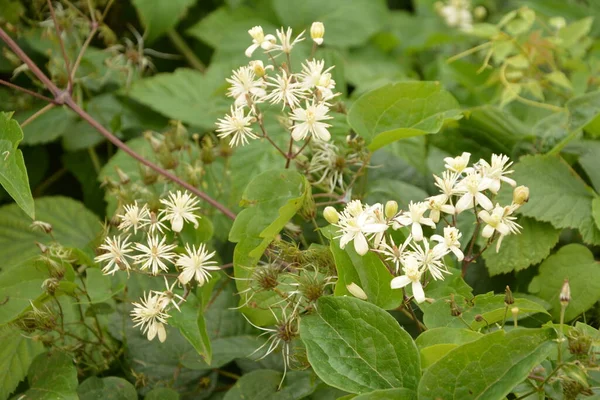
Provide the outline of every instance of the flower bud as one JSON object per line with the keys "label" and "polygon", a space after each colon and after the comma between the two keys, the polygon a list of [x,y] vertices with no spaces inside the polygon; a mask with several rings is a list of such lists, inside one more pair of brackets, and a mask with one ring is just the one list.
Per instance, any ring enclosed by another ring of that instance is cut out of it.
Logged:
{"label": "flower bud", "polygon": [[321,22],[314,22],[311,26],[310,33],[313,40],[317,45],[321,45],[322,44],[324,40],[323,39],[325,31],[324,24]]}
{"label": "flower bud", "polygon": [[474,8],[473,13],[474,17],[478,20],[480,20],[484,19],[487,15],[487,11],[485,7],[483,6],[478,6]]}
{"label": "flower bud", "polygon": [[481,322],[485,320],[483,316],[480,314],[476,314],[474,318],[476,322]]}
{"label": "flower bud", "polygon": [[513,317],[516,321],[518,315],[520,311],[518,307],[513,307],[512,309],[511,307],[511,312],[513,316]]}
{"label": "flower bud", "polygon": [[339,214],[334,207],[330,206],[326,207],[323,213],[324,218],[331,224],[336,224],[339,220]]}
{"label": "flower bud", "polygon": [[347,289],[353,296],[362,300],[367,300],[368,296],[367,295],[361,287],[356,284],[356,283],[353,282],[345,286]]}
{"label": "flower bud", "polygon": [[130,182],[130,178],[122,169],[117,166],[115,166],[115,169],[119,177],[120,183],[124,185],[128,184]]}
{"label": "flower bud", "polygon": [[392,201],[388,201],[385,205],[385,214],[386,218],[390,219],[394,217],[397,214],[398,210],[398,204],[396,201],[390,200]]}
{"label": "flower bud", "polygon": [[560,292],[559,298],[561,305],[565,306],[568,305],[571,300],[571,296],[570,289],[569,280],[565,279]]}
{"label": "flower bud", "polygon": [[519,186],[514,189],[513,194],[513,202],[518,205],[522,205],[528,202],[529,198],[529,188],[526,186]]}
{"label": "flower bud", "polygon": [[49,295],[53,296],[58,288],[60,281],[54,278],[50,278],[45,280],[42,284],[42,289],[46,291]]}
{"label": "flower bud", "polygon": [[507,284],[505,291],[505,296],[504,300],[506,306],[514,304],[514,298],[509,286]]}
{"label": "flower bud", "polygon": [[40,231],[49,234],[51,233],[53,229],[52,225],[46,222],[35,220],[30,226],[30,228],[34,231]]}
{"label": "flower bud", "polygon": [[46,254],[48,251],[48,247],[45,245],[41,243],[36,241],[35,243],[38,248],[40,249],[41,253]]}

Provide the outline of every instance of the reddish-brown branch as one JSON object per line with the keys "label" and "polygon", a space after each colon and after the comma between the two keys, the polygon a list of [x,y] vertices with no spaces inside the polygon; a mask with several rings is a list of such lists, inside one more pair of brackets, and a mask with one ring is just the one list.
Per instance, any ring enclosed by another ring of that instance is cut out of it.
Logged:
{"label": "reddish-brown branch", "polygon": [[4,85],[8,87],[28,94],[32,96],[50,103],[56,104],[54,99],[52,99],[48,97],[38,93],[22,87],[14,84],[10,82],[0,79],[0,85]]}
{"label": "reddish-brown branch", "polygon": [[203,192],[166,170],[146,159],[134,151],[92,117],[75,102],[68,91],[62,90],[57,87],[39,68],[27,55],[13,39],[0,27],[0,37],[15,54],[20,58],[55,97],[54,101],[49,100],[56,104],[65,104],[70,108],[81,118],[93,127],[108,140],[127,154],[141,163],[147,166],[156,172],[193,193],[205,201],[231,219],[235,219],[236,214],[225,206]]}

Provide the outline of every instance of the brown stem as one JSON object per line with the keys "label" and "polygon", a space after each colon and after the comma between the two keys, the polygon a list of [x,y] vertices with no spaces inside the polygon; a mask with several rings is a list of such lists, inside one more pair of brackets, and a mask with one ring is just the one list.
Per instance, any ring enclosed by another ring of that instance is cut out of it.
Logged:
{"label": "brown stem", "polygon": [[59,42],[62,54],[65,64],[66,70],[68,77],[68,84],[67,89],[70,93],[73,87],[73,84],[71,76],[71,71],[69,59],[66,52],[63,39],[62,40],[61,31],[51,0],[47,0],[51,15]]}
{"label": "brown stem", "polygon": [[93,38],[97,31],[99,26],[97,22],[91,22],[92,28],[89,34],[81,48],[75,62],[71,71],[70,77],[71,83],[74,79],[78,68],[85,52],[89,46]]}
{"label": "brown stem", "polygon": [[52,92],[55,97],[54,104],[64,104],[71,108],[76,114],[94,128],[109,141],[133,158],[150,168],[159,174],[188,190],[204,200],[229,218],[234,220],[236,216],[234,212],[208,195],[166,170],[144,158],[129,147],[104,127],[84,110],[74,101],[69,92],[59,89],[37,66],[23,51],[15,41],[0,27],[0,37],[7,45],[30,69],[43,84]]}
{"label": "brown stem", "polygon": [[0,84],[8,87],[28,94],[32,96],[50,103],[56,104],[54,99],[45,96],[38,93],[14,84],[10,82],[0,79]]}
{"label": "brown stem", "polygon": [[302,153],[302,152],[307,146],[310,142],[312,138],[312,136],[310,136],[306,141],[302,147],[296,153],[292,155],[292,159],[294,159],[299,155]]}
{"label": "brown stem", "polygon": [[290,140],[287,154],[287,158],[285,166],[286,170],[287,169],[289,168],[292,157],[293,144],[294,140],[292,136],[290,136]]}

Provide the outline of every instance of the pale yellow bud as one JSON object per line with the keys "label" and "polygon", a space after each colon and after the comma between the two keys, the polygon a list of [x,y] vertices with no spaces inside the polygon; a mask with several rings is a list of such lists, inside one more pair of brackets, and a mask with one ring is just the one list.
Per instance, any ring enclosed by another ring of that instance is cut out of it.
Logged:
{"label": "pale yellow bud", "polygon": [[339,220],[339,214],[334,207],[330,206],[326,207],[323,213],[324,218],[331,224],[336,224]]}
{"label": "pale yellow bud", "polygon": [[310,30],[311,37],[313,40],[317,45],[321,45],[324,41],[323,37],[324,37],[325,30],[324,26],[322,22],[313,22],[313,23]]}
{"label": "pale yellow bud", "polygon": [[345,286],[347,289],[353,296],[362,300],[367,300],[368,296],[367,295],[361,287],[356,284],[356,283],[353,282]]}
{"label": "pale yellow bud", "polygon": [[526,203],[529,199],[529,188],[526,186],[519,186],[514,189],[513,194],[513,202],[518,205],[522,205]]}
{"label": "pale yellow bud", "polygon": [[480,20],[484,19],[487,15],[487,11],[485,7],[481,6],[477,6],[473,11],[473,14],[476,19]]}
{"label": "pale yellow bud", "polygon": [[385,214],[386,218],[390,219],[394,217],[397,214],[398,210],[398,203],[395,201],[391,200],[386,203],[385,208]]}

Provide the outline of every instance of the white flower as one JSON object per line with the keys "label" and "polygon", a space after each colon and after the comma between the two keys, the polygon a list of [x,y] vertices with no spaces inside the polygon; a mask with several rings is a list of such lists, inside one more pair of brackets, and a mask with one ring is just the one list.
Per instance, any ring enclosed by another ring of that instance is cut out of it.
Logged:
{"label": "white flower", "polygon": [[166,290],[164,291],[151,291],[151,293],[159,295],[159,299],[160,307],[164,310],[170,303],[179,311],[181,311],[178,304],[178,301],[183,302],[185,301],[185,298],[179,295],[174,293],[173,290],[178,281],[176,279],[170,287],[166,277],[163,277],[165,282]]}
{"label": "white flower", "polygon": [[252,130],[250,126],[255,120],[254,116],[250,113],[246,116],[242,107],[231,107],[231,112],[222,119],[219,119],[216,124],[217,126],[218,137],[223,138],[233,135],[229,143],[232,146],[244,145],[248,143],[248,139],[257,139],[258,137]]}
{"label": "white flower", "polygon": [[320,141],[313,142],[313,152],[308,169],[309,174],[314,174],[320,176],[314,184],[319,184],[324,182],[328,184],[330,194],[335,190],[336,186],[343,190],[344,188],[344,182],[343,178],[346,165],[354,163],[356,159],[353,154],[346,158],[340,153],[338,147],[331,143]]}
{"label": "white flower", "polygon": [[283,28],[276,31],[277,36],[281,44],[275,44],[271,50],[278,50],[283,52],[289,54],[295,45],[304,39],[303,35],[304,31],[299,34],[293,41],[291,41],[292,33],[292,28],[288,27],[286,31],[284,32]]}
{"label": "white flower", "polygon": [[267,86],[273,87],[271,93],[264,97],[263,101],[268,101],[272,104],[282,104],[282,111],[286,105],[293,109],[299,106],[303,93],[300,83],[296,82],[295,76],[293,74],[288,76],[286,72],[283,70],[281,75],[277,74],[275,78],[269,77],[268,80]]}
{"label": "white flower", "polygon": [[435,224],[431,218],[425,218],[424,214],[427,210],[427,203],[422,202],[414,203],[411,201],[409,204],[409,210],[394,218],[394,230],[404,226],[411,226],[411,234],[415,241],[419,241],[423,240],[423,234],[422,225],[426,225],[435,228]]}
{"label": "white flower", "polygon": [[165,313],[162,306],[163,302],[158,294],[144,293],[144,296],[139,303],[134,302],[133,304],[134,308],[131,313],[132,319],[134,323],[134,327],[141,326],[142,332],[147,335],[148,340],[153,340],[155,336],[158,336],[160,342],[164,342],[166,339],[166,331],[164,326],[169,315]]}
{"label": "white flower", "polygon": [[113,274],[123,268],[125,268],[128,272],[131,267],[127,259],[133,257],[127,254],[134,250],[130,248],[131,244],[128,241],[129,236],[123,238],[120,236],[114,236],[111,238],[107,236],[103,244],[99,246],[99,249],[105,251],[105,253],[95,257],[95,262],[99,263],[108,261],[108,264],[101,269],[104,274]]}
{"label": "white flower", "polygon": [[313,22],[311,26],[310,33],[313,40],[317,45],[321,45],[323,43],[324,39],[323,39],[325,31],[324,24],[321,22]]}
{"label": "white flower", "polygon": [[387,224],[377,223],[375,217],[370,208],[364,209],[360,200],[354,200],[349,203],[344,211],[340,214],[340,218],[337,224],[333,224],[341,229],[337,232],[342,234],[335,238],[340,238],[340,248],[344,248],[349,242],[354,241],[354,248],[359,255],[363,255],[367,253],[369,249],[367,240],[367,236],[383,232],[389,228]]}
{"label": "white flower", "polygon": [[448,199],[449,198],[457,193],[457,192],[455,187],[458,179],[459,174],[451,171],[444,171],[441,178],[435,175],[434,174],[435,185],[439,188],[441,193],[445,195]]}
{"label": "white flower", "polygon": [[311,60],[302,65],[302,71],[299,75],[300,82],[302,83],[302,87],[306,90],[311,90],[314,88],[318,89],[321,95],[321,99],[326,101],[332,98],[337,94],[332,93],[336,83],[331,77],[330,71],[334,68],[333,66],[324,71],[323,71],[325,62],[322,60]]}
{"label": "white flower", "polygon": [[501,181],[508,183],[511,187],[516,187],[516,182],[512,179],[505,176],[514,172],[508,169],[513,164],[509,160],[509,156],[501,155],[492,154],[491,164],[489,164],[484,160],[480,160],[481,170],[483,176],[486,181],[489,181],[489,189],[492,193],[497,194],[501,186]]}
{"label": "white flower", "polygon": [[255,26],[248,31],[253,40],[253,44],[246,49],[245,54],[247,57],[251,57],[254,51],[259,47],[266,51],[270,50],[276,42],[276,37],[270,34],[265,35],[261,26]]}
{"label": "white flower", "polygon": [[139,268],[142,270],[150,269],[153,275],[157,275],[160,269],[167,272],[168,268],[164,261],[172,262],[172,261],[176,254],[171,251],[177,246],[173,244],[169,245],[165,244],[166,238],[165,236],[159,241],[157,236],[148,235],[148,244],[147,246],[141,243],[135,243],[135,249],[143,253],[134,257],[137,263],[143,265]]}
{"label": "white flower", "polygon": [[331,136],[328,129],[331,125],[320,121],[322,121],[334,118],[328,115],[329,109],[324,103],[317,104],[313,101],[310,105],[307,100],[305,109],[299,107],[294,110],[290,117],[292,120],[296,121],[292,131],[292,136],[294,140],[299,141],[305,139],[309,133],[316,139],[327,141],[330,140]]}
{"label": "white flower", "polygon": [[249,62],[249,65],[253,70],[256,76],[260,78],[264,76],[265,75],[267,70],[273,70],[275,66],[271,65],[267,65],[266,68],[261,60],[254,60]]}
{"label": "white flower", "polygon": [[253,67],[249,66],[243,66],[233,72],[233,76],[225,80],[231,84],[227,94],[235,99],[235,106],[243,106],[247,105],[247,96],[254,102],[260,102],[262,98],[266,95],[265,87],[266,85],[262,79],[256,80],[256,76]]}
{"label": "white flower", "polygon": [[471,154],[467,152],[463,152],[461,156],[454,157],[448,157],[444,158],[445,168],[451,171],[459,174],[463,172],[468,173],[473,168],[467,168],[470,158]]}
{"label": "white flower", "polygon": [[198,287],[204,285],[210,278],[210,271],[215,271],[221,268],[215,264],[217,262],[210,259],[215,255],[216,252],[208,253],[204,244],[200,244],[198,248],[186,244],[185,247],[186,253],[179,256],[176,262],[176,266],[180,267],[182,271],[178,277],[179,281],[183,284],[188,284],[194,277],[198,283]]}
{"label": "white flower", "polygon": [[516,218],[511,216],[513,209],[509,206],[503,207],[497,204],[491,212],[483,210],[478,213],[479,218],[485,222],[486,224],[482,231],[482,236],[485,238],[490,238],[497,231],[501,236],[498,244],[497,245],[497,250],[499,249],[502,237],[511,234],[515,234],[519,233],[521,226],[515,222]]}
{"label": "white flower", "polygon": [[167,207],[161,211],[162,216],[162,220],[166,220],[171,222],[171,227],[174,232],[181,232],[184,221],[193,223],[197,229],[198,225],[197,219],[201,218],[192,212],[199,210],[198,204],[198,200],[186,191],[182,192],[178,190],[175,194],[171,192],[169,194],[169,199],[162,199],[159,201]]}
{"label": "white flower", "polygon": [[147,225],[148,227],[148,233],[152,234],[156,234],[157,232],[164,233],[163,231],[167,229],[167,227],[161,221],[155,212],[151,211],[150,214],[150,219]]}
{"label": "white flower", "polygon": [[467,176],[458,183],[456,188],[460,193],[464,193],[457,202],[455,208],[457,213],[460,213],[467,209],[474,207],[474,205],[479,205],[486,210],[493,208],[493,204],[490,199],[480,192],[487,190],[489,187],[489,181],[484,179],[478,172],[470,171]]}
{"label": "white flower", "polygon": [[444,278],[443,273],[449,273],[443,261],[443,257],[444,255],[437,252],[430,248],[429,243],[426,238],[420,243],[424,244],[422,249],[417,243],[411,243],[410,247],[414,250],[411,254],[418,262],[420,268],[428,270],[435,280],[443,280]]}
{"label": "white flower", "polygon": [[441,212],[448,214],[455,214],[455,208],[450,204],[446,204],[448,200],[448,196],[444,194],[437,195],[427,198],[427,206],[430,210],[429,218],[435,223],[439,223]]}
{"label": "white flower", "polygon": [[136,234],[138,229],[144,226],[150,222],[149,216],[149,211],[146,204],[141,208],[137,206],[137,201],[130,205],[124,205],[125,213],[117,216],[122,220],[117,229],[124,231],[128,231],[131,227]]}
{"label": "white flower", "polygon": [[460,248],[461,246],[459,239],[462,237],[462,233],[455,227],[448,226],[444,228],[444,236],[436,235],[431,236],[431,240],[439,243],[435,247],[434,245],[433,251],[444,255],[451,251],[457,258],[459,262],[464,259],[464,255]]}
{"label": "white flower", "polygon": [[399,276],[392,279],[391,284],[391,289],[400,289],[412,283],[412,290],[414,298],[419,304],[426,300],[423,288],[420,280],[422,273],[420,269],[418,260],[411,256],[406,256],[403,261],[403,270],[406,275]]}
{"label": "white flower", "polygon": [[395,267],[395,271],[398,272],[403,259],[406,255],[405,250],[406,248],[412,240],[412,236],[410,234],[399,248],[391,237],[389,238],[390,244],[382,243],[379,249],[374,251],[381,253],[384,257],[385,261],[392,262]]}
{"label": "white flower", "polygon": [[464,30],[470,30],[472,27],[473,17],[470,10],[471,6],[470,1],[464,0],[451,0],[449,4],[440,7],[439,12],[448,26],[458,28]]}

